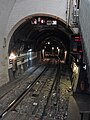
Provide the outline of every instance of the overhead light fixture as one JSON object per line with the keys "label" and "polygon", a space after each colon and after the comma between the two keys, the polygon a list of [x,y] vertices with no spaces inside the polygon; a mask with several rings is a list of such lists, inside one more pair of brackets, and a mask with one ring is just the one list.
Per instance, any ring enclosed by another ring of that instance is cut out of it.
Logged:
{"label": "overhead light fixture", "polygon": [[37,19],[34,19],[34,24],[37,24]]}
{"label": "overhead light fixture", "polygon": [[57,51],[59,49],[57,46]]}
{"label": "overhead light fixture", "polygon": [[50,44],[50,42],[47,43]]}
{"label": "overhead light fixture", "polygon": [[41,18],[41,24],[45,23],[44,22],[43,18],[42,20]]}
{"label": "overhead light fixture", "polygon": [[27,50],[30,52],[33,50],[31,49]]}
{"label": "overhead light fixture", "polygon": [[54,47],[52,47],[52,50],[54,50]]}

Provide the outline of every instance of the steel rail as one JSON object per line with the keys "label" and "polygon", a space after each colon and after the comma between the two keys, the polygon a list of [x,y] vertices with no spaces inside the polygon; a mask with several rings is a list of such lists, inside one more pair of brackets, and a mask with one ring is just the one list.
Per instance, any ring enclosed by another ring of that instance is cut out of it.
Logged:
{"label": "steel rail", "polygon": [[8,106],[0,115],[0,118],[3,118],[7,113],[15,108],[22,100],[30,91],[35,84],[38,80],[44,73],[48,68],[48,64],[43,71],[38,75],[38,77],[33,80],[33,82],[29,84],[26,88],[21,94],[18,98],[14,99]]}
{"label": "steel rail", "polygon": [[57,71],[57,72],[54,80],[50,90],[47,98],[46,103],[44,107],[43,112],[40,118],[40,120],[44,120],[43,119],[46,114],[46,110],[48,106],[49,101],[51,97],[54,86],[55,86],[58,79],[57,79],[59,68],[58,66]]}

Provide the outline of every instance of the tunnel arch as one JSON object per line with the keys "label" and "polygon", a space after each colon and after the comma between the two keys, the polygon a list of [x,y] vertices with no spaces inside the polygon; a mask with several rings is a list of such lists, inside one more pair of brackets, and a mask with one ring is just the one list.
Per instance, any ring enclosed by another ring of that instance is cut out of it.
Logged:
{"label": "tunnel arch", "polygon": [[[16,52],[17,57],[20,57],[17,50],[21,51],[20,50],[21,46],[24,50],[23,46],[24,45],[25,45],[25,49],[28,45],[32,45],[32,46],[28,46],[30,47],[26,49],[27,54],[29,51],[27,50],[32,49],[32,47],[33,45],[34,52],[40,51],[39,53],[41,54],[42,45],[47,41],[49,41],[54,38],[56,40],[56,44],[58,41],[62,47],[61,57],[60,58],[63,63],[64,63],[64,56],[66,51],[67,53],[67,58],[66,56],[65,60],[67,64],[70,59],[71,50],[70,52],[71,37],[70,37],[73,33],[74,35],[74,32],[71,27],[66,25],[64,20],[63,20],[58,17],[52,15],[46,14],[35,14],[28,16],[22,19],[20,20],[22,21],[17,22],[17,23],[13,28],[8,35],[7,39],[8,43],[7,48],[8,54],[7,58],[9,58],[11,52],[14,51]],[[38,19],[38,17],[42,18],[46,20],[56,20],[58,24],[54,26],[47,25],[43,24],[39,25],[41,24],[35,25],[31,24],[31,21],[34,19]],[[15,49],[11,49],[15,47],[16,44],[16,48]],[[20,40],[22,37],[23,39],[20,42]],[[42,58],[42,54],[40,58],[41,60]],[[25,51],[22,52],[26,54]],[[9,67],[10,63],[9,65],[8,63],[8,69]],[[40,47],[40,48],[38,47],[39,45]],[[34,46],[35,45],[37,46]]]}
{"label": "tunnel arch", "polygon": [[[9,42],[10,40],[10,39],[13,34],[17,28],[27,20],[32,18],[36,16],[47,16],[51,17],[60,21],[66,26],[66,23],[63,19],[53,15],[41,13],[37,13],[39,14],[34,14],[27,16],[23,18],[19,21],[17,21],[17,23],[12,27],[10,31],[7,35],[7,38]],[[74,33],[73,29],[69,26],[68,26],[70,30]]]}
{"label": "tunnel arch", "polygon": [[[49,38],[47,38],[44,41],[42,41],[43,42],[40,47],[43,48],[43,46],[49,42],[50,43],[51,42],[51,43],[54,42],[55,44],[57,44],[58,47],[62,47],[63,49],[66,50],[66,48],[62,42],[63,42],[58,40],[59,39],[53,36]],[[53,39],[53,40],[52,39]],[[52,40],[52,41],[51,40]]]}
{"label": "tunnel arch", "polygon": [[[66,32],[66,35],[68,30],[70,35],[71,34],[73,33],[73,30],[69,27],[66,26],[65,21],[60,18],[59,17],[47,14],[34,14],[29,16],[28,16],[22,19],[18,22],[17,23],[11,30],[9,34],[8,33],[7,42],[8,40],[7,44],[8,43],[7,47],[7,51],[9,48],[9,44],[12,37],[17,29],[21,26],[22,26],[22,24],[26,23],[26,22],[35,17],[39,17],[37,16],[42,17],[42,16],[45,17],[50,16],[48,17],[55,19],[59,21],[61,25],[60,28],[62,25],[62,30],[63,28],[65,33]],[[65,31],[65,30],[66,30],[67,31]]]}
{"label": "tunnel arch", "polygon": [[[7,53],[8,63],[8,68],[12,69],[12,65],[10,65],[9,57],[12,52],[13,52],[17,55],[16,56],[20,58],[21,56],[21,54],[27,54],[29,53],[29,49],[33,49],[33,52],[40,52],[42,48],[43,42],[51,40],[53,44],[55,43],[58,48],[57,42],[60,43],[60,46],[58,47],[62,46],[62,53],[63,55],[65,51],[69,52],[67,54],[67,56],[69,56],[70,48],[70,35],[74,33],[70,26],[67,27],[64,20],[63,20],[58,17],[52,15],[46,14],[34,14],[29,16],[28,16],[22,19],[18,22],[17,23],[11,30],[7,37],[7,49],[8,55]],[[46,22],[47,20],[56,21],[57,24],[55,25],[50,25],[42,24],[38,23],[37,25],[33,25],[32,22],[35,19],[39,20],[37,19],[39,18],[43,18]],[[55,39],[54,41],[52,40]]]}

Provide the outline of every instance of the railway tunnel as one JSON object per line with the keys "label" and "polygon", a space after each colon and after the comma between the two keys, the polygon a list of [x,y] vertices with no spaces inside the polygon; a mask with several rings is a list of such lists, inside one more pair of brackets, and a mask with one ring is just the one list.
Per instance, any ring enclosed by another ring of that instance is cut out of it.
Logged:
{"label": "railway tunnel", "polygon": [[[7,5],[8,9],[7,13],[12,12],[4,18],[8,18],[8,24],[5,20],[1,26],[3,31],[7,23],[6,33],[6,37],[4,37],[3,45],[0,49],[3,50],[2,56],[2,60],[0,63],[3,69],[0,70],[1,74],[1,78],[0,91],[0,119],[7,120],[17,119],[22,120],[40,120],[45,120],[43,119],[51,120],[55,119],[56,120],[60,119],[61,120],[89,120],[90,118],[89,103],[88,98],[89,100],[89,72],[87,60],[88,56],[85,56],[86,54],[85,46],[87,42],[84,42],[86,32],[81,28],[86,26],[83,25],[83,20],[81,15],[80,17],[80,27],[78,21],[78,16],[77,12],[79,11],[79,0],[74,1],[70,1],[66,1],[59,3],[60,1],[40,1],[36,3],[31,0],[31,2],[28,0],[26,2],[15,0],[17,1],[12,0],[12,8]],[[5,34],[5,30],[1,35],[1,37]],[[27,6],[23,12],[23,8],[27,5]],[[58,7],[58,11],[56,10],[56,6]],[[8,79],[4,79],[4,77],[7,78],[8,75]],[[73,3],[73,2],[75,2],[75,7]],[[75,8],[77,4],[77,10]],[[65,7],[67,3],[67,8]],[[80,11],[81,14],[82,15],[82,11]],[[6,15],[6,13],[2,12]]]}
{"label": "railway tunnel", "polygon": [[[25,22],[24,22],[15,30],[10,39],[9,47],[8,51],[9,57],[10,58],[13,52],[17,57],[17,65],[20,71],[22,69],[19,67],[23,66],[23,70],[25,71],[29,66],[30,61],[34,58],[33,62],[34,60],[34,63],[36,58],[36,61],[38,57],[38,60],[43,59],[51,54],[51,56],[59,58],[61,58],[61,61],[69,63],[70,56],[71,50],[70,45],[71,47],[71,36],[73,33],[73,32],[70,28],[66,28],[66,24],[58,19],[53,18],[55,17],[45,16],[31,16],[33,17],[26,18]],[[13,70],[9,70],[10,78],[11,79],[13,79],[11,71]],[[9,60],[9,69],[12,62],[12,58],[10,59]],[[65,56],[65,54],[67,54],[66,58],[64,58]],[[23,65],[22,66],[20,62],[22,62]]]}
{"label": "railway tunnel", "polygon": [[[37,72],[38,73],[32,75],[31,69],[35,69],[33,67],[44,64],[43,69],[46,65],[51,66],[53,66],[51,68],[52,72],[51,73],[52,77],[48,79],[50,79],[54,79],[53,74],[56,74],[55,80],[58,81],[54,83],[50,80],[50,86],[48,82],[48,86],[52,88],[51,89],[47,87],[46,85],[45,89],[49,90],[47,89],[50,89],[49,96],[49,98],[47,95],[43,95],[46,99],[47,100],[43,110],[39,104],[40,109],[42,109],[43,113],[38,112],[34,112],[34,110],[37,111],[37,108],[33,108],[35,109],[30,113],[29,118],[27,116],[27,119],[45,119],[46,109],[50,109],[50,113],[46,115],[47,116],[46,118],[49,119],[72,119],[71,115],[69,114],[73,114],[75,109],[77,115],[78,115],[77,119],[81,118],[80,117],[77,105],[72,96],[72,92],[76,92],[77,84],[79,75],[79,66],[81,63],[82,56],[82,52],[80,40],[80,35],[78,34],[74,34],[73,30],[69,27],[67,27],[65,23],[61,20],[53,16],[42,15],[38,15],[36,16],[32,16],[26,17],[23,23],[21,21],[21,24],[14,30],[12,36],[11,34],[8,50],[8,65],[9,79],[11,83],[19,81],[24,80],[25,84],[23,82],[21,86],[26,86],[27,91],[28,91],[33,83],[32,81],[29,81],[28,76],[36,77],[37,77],[37,74],[43,74],[39,72],[43,72],[41,68],[37,68],[41,70]],[[3,117],[5,113],[8,113],[7,109],[11,109],[13,104],[13,103],[17,104],[19,98],[18,98],[11,103],[10,103],[6,109],[3,107],[1,110],[2,115],[1,113],[0,117],[4,119],[12,119],[11,117],[13,113],[11,112],[4,117]],[[63,107],[61,108],[57,108],[60,110],[56,113],[51,113],[52,109],[52,107],[52,106],[47,107],[50,101],[51,98],[51,105],[56,103],[52,103],[56,101],[56,98],[58,103],[61,98],[62,106],[61,103],[59,103],[53,107],[53,109],[56,109],[56,107]],[[33,96],[38,99],[41,99],[42,94],[39,90],[38,92],[39,87],[37,90],[37,85],[35,85],[33,89],[35,89],[35,90],[30,98]],[[17,113],[21,111],[22,113],[19,114],[23,114],[24,110],[27,112],[30,110],[21,109],[22,106],[20,106],[20,111],[17,106],[16,109]],[[33,106],[37,106],[38,102],[34,100],[33,105]],[[78,73],[76,74],[72,73],[75,67],[77,70],[74,71]],[[80,49],[77,50],[78,46],[78,42],[76,41],[80,41],[79,42]],[[75,43],[77,43],[76,47],[77,48],[73,47],[74,41]],[[77,78],[75,83],[73,76],[74,77],[76,75]],[[59,84],[61,84],[60,86],[61,92],[57,93],[59,90]],[[58,94],[62,94],[59,97],[61,96],[62,97],[58,99]],[[64,99],[71,102],[72,103],[66,102],[64,101]],[[41,82],[44,82],[44,76]],[[33,116],[33,114],[37,114],[37,116]],[[28,92],[23,92],[24,95]],[[16,117],[14,113],[13,118]],[[54,69],[54,73],[52,73],[53,69]],[[39,81],[35,83],[39,84]],[[42,101],[43,106],[45,103],[43,102]],[[5,109],[3,113],[2,109]],[[21,120],[21,117],[17,118]],[[57,69],[57,74],[56,72],[56,67]],[[47,73],[46,77],[46,79],[48,75]],[[70,99],[70,101],[68,97],[72,98]],[[5,103],[7,107],[7,102]],[[45,69],[46,73],[48,72]],[[30,82],[32,82],[31,86]],[[28,87],[27,83],[29,83]],[[64,92],[65,96],[63,96]],[[41,94],[41,95],[37,95],[37,94]],[[38,114],[42,114],[41,116]],[[10,88],[13,88],[13,84],[12,87]],[[56,96],[57,94],[57,97],[53,97]],[[50,63],[47,62],[50,61]],[[22,87],[19,88],[22,89]],[[61,79],[60,81],[58,80]],[[55,88],[53,87],[56,86]],[[9,101],[11,100],[6,100]],[[67,108],[68,105],[68,110]],[[73,109],[74,106],[74,111]]]}

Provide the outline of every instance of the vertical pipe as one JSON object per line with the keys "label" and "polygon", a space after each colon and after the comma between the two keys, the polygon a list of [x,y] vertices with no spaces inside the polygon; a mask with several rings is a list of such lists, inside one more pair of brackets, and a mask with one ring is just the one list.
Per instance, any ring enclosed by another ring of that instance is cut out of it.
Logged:
{"label": "vertical pipe", "polygon": [[66,11],[66,24],[67,26],[67,22],[68,14],[68,0],[67,0],[67,4]]}
{"label": "vertical pipe", "polygon": [[70,10],[71,4],[71,0],[69,2],[69,10],[68,17],[68,21],[67,26],[69,26],[70,18],[70,12],[71,14]]}

